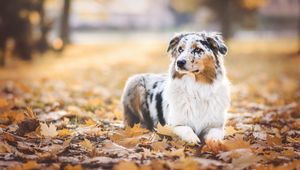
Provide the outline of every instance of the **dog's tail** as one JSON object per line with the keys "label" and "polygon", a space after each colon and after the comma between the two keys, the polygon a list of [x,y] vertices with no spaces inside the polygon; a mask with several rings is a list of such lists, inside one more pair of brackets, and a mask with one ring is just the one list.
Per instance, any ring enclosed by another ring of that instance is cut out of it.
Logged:
{"label": "dog's tail", "polygon": [[150,116],[149,107],[147,101],[147,93],[145,85],[145,79],[143,75],[136,75],[129,78],[126,83],[122,98],[123,109],[124,115],[124,123],[129,126],[133,128],[134,124],[141,123],[143,127],[144,127],[150,130],[153,130],[153,122]]}

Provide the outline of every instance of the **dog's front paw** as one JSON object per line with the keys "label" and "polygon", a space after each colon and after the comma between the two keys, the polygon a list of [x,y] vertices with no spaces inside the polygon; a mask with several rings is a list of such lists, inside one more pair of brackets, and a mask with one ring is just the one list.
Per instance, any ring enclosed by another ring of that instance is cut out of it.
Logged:
{"label": "dog's front paw", "polygon": [[204,135],[205,140],[210,140],[219,141],[223,139],[224,137],[224,130],[221,128],[213,128],[209,130],[205,136]]}
{"label": "dog's front paw", "polygon": [[200,144],[201,142],[199,138],[190,127],[186,126],[178,126],[173,129],[173,132],[178,136],[184,141],[191,144]]}
{"label": "dog's front paw", "polygon": [[181,136],[181,139],[190,144],[200,144],[201,142],[198,136],[194,133],[189,133],[191,134],[188,134]]}

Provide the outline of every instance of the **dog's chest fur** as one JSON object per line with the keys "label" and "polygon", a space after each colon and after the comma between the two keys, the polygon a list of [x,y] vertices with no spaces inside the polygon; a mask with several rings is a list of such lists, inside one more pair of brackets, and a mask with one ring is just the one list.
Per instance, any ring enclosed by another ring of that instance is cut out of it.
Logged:
{"label": "dog's chest fur", "polygon": [[226,78],[220,77],[211,84],[202,84],[196,81],[192,75],[186,75],[179,79],[168,79],[165,85],[164,92],[164,97],[165,103],[168,103],[166,110],[165,116],[167,124],[174,126],[183,125],[187,125],[191,127],[197,133],[195,134],[200,134],[202,130],[209,128],[218,127],[223,125],[228,107],[229,107],[229,84]]}

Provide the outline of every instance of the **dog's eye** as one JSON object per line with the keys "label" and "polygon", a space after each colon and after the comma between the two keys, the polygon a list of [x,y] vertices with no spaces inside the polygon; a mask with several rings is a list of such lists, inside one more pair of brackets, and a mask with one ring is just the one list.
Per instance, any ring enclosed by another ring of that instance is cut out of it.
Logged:
{"label": "dog's eye", "polygon": [[181,47],[179,47],[178,50],[179,53],[182,53],[183,52],[183,48]]}
{"label": "dog's eye", "polygon": [[204,52],[203,49],[197,47],[192,51],[195,53],[199,54],[203,52]]}

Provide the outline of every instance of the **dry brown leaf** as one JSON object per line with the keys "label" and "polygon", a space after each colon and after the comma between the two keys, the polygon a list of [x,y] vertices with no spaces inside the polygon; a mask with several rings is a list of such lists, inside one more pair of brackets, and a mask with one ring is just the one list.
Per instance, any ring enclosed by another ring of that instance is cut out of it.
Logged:
{"label": "dry brown leaf", "polygon": [[280,137],[269,135],[267,137],[267,144],[271,146],[281,145],[282,142]]}
{"label": "dry brown leaf", "polygon": [[40,123],[41,136],[42,135],[45,137],[56,137],[58,134],[57,130],[55,129],[57,129],[55,125],[51,123],[50,122],[49,126],[45,123]]}
{"label": "dry brown leaf", "polygon": [[243,132],[240,130],[236,130],[236,128],[232,126],[226,126],[225,129],[225,135],[229,135],[228,136],[232,135],[236,133]]}
{"label": "dry brown leaf", "polygon": [[135,124],[132,128],[127,126],[123,132],[124,135],[130,137],[132,137],[142,135],[149,132],[150,131],[144,128],[142,128],[140,124]]}
{"label": "dry brown leaf", "polygon": [[190,157],[186,158],[183,158],[179,160],[178,160],[172,164],[171,165],[172,168],[175,169],[190,170],[198,170],[199,168],[198,162],[194,159]]}
{"label": "dry brown leaf", "polygon": [[139,137],[128,137],[118,134],[114,134],[114,135],[110,137],[112,141],[113,141],[118,144],[128,148],[136,147],[135,146],[140,143]]}
{"label": "dry brown leaf", "polygon": [[206,140],[205,142],[207,146],[208,149],[214,153],[219,153],[220,151],[224,151],[225,149],[225,145],[224,147],[223,141],[219,140]]}
{"label": "dry brown leaf", "polygon": [[11,151],[11,146],[9,145],[5,142],[1,143],[0,144],[0,153],[11,153],[12,149]]}
{"label": "dry brown leaf", "polygon": [[250,148],[250,142],[248,141],[244,141],[242,136],[241,135],[237,135],[233,137],[223,141],[224,148],[227,150],[231,150],[245,148]]}
{"label": "dry brown leaf", "polygon": [[165,142],[167,141],[159,141],[151,143],[151,146],[154,151],[157,151],[164,152],[167,147],[170,146]]}
{"label": "dry brown leaf", "polygon": [[30,107],[26,107],[26,116],[31,119],[37,119],[37,117],[36,113],[34,113]]}
{"label": "dry brown leaf", "polygon": [[181,158],[184,158],[185,156],[184,148],[180,148],[182,149],[178,149],[171,151],[167,151],[166,154],[168,156],[177,156]]}
{"label": "dry brown leaf", "polygon": [[16,131],[18,135],[23,136],[28,133],[35,131],[39,126],[39,121],[36,119],[25,119],[25,120],[19,123],[18,122],[18,127],[17,131]]}
{"label": "dry brown leaf", "polygon": [[112,170],[139,170],[138,166],[134,163],[134,162],[122,161],[120,162],[112,168],[114,169]]}
{"label": "dry brown leaf", "polygon": [[246,154],[244,154],[241,156],[237,158],[232,159],[233,168],[234,167],[236,168],[234,169],[239,169],[241,170],[246,168],[249,167],[249,166],[254,164],[261,160],[262,160],[262,158],[250,152]]}
{"label": "dry brown leaf", "polygon": [[172,127],[167,125],[163,126],[159,123],[158,123],[156,128],[156,132],[159,134],[167,136],[173,137],[177,136],[173,133]]}
{"label": "dry brown leaf", "polygon": [[85,138],[81,143],[80,141],[80,145],[84,147],[85,149],[89,151],[93,151],[95,147],[94,147],[93,143],[92,143],[87,139]]}

